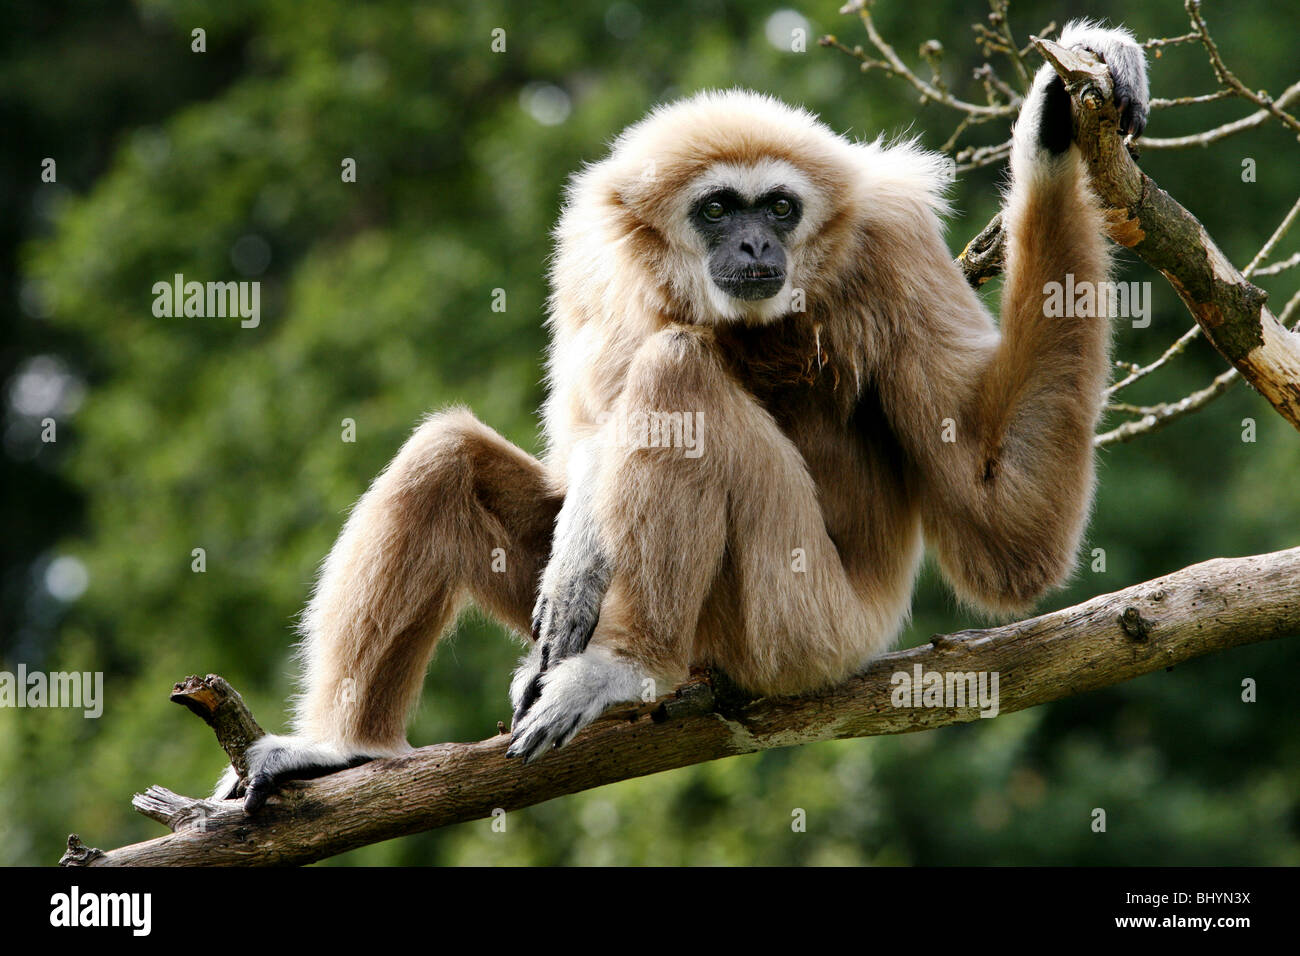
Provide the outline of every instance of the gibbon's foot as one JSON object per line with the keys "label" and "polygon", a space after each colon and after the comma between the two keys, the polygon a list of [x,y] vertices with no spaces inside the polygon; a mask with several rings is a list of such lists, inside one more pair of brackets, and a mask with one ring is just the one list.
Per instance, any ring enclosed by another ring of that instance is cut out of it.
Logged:
{"label": "gibbon's foot", "polygon": [[526,655],[519,660],[510,685],[510,698],[512,706],[512,728],[518,727],[528,711],[540,695],[542,677],[544,672],[542,644],[536,640],[536,627],[534,627],[534,644]]}
{"label": "gibbon's foot", "polygon": [[335,748],[321,744],[312,744],[290,737],[266,735],[250,746],[247,753],[249,776],[246,789],[241,783],[233,767],[228,769],[218,783],[214,799],[232,799],[243,796],[245,813],[254,814],[265,804],[268,797],[277,792],[286,781],[301,779],[312,779],[363,764],[376,758],[367,754],[345,757]]}
{"label": "gibbon's foot", "polygon": [[[1120,114],[1120,131],[1136,138],[1145,130],[1149,112],[1149,93],[1144,52],[1128,30],[1103,27],[1086,21],[1076,21],[1067,25],[1059,42],[1068,48],[1088,51],[1106,64],[1112,79],[1114,99]],[[1049,64],[1040,69],[1026,109],[1031,115],[1034,108],[1042,109],[1038,117],[1039,143],[1053,155],[1065,152],[1073,140],[1073,126],[1069,96],[1061,78]],[[1042,97],[1041,102],[1034,102],[1036,92]]]}
{"label": "gibbon's foot", "polygon": [[[582,729],[613,705],[637,700],[645,677],[640,667],[629,659],[616,654],[601,646],[589,647],[585,651],[555,664],[540,677],[540,694],[515,724],[506,757],[523,757],[525,763],[530,763],[549,750],[565,745]],[[517,672],[515,683],[521,681]]]}
{"label": "gibbon's foot", "polygon": [[544,674],[562,661],[583,652],[587,647],[599,619],[600,607],[610,581],[611,572],[608,564],[591,537],[584,535],[586,548],[569,548],[561,541],[545,572],[532,623],[533,650],[520,662],[511,686],[513,713],[512,724],[518,724],[541,693],[541,680]]}

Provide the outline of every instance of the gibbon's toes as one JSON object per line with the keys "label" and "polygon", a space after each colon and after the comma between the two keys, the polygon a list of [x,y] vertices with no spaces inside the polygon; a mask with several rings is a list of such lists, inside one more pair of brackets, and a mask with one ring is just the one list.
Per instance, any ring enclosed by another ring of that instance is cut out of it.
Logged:
{"label": "gibbon's toes", "polygon": [[[268,735],[253,744],[247,755],[249,773],[247,783],[243,790],[245,813],[251,815],[260,810],[271,796],[277,793],[287,781],[312,779],[361,765],[374,758],[367,756],[356,756],[346,760],[332,748],[299,742],[291,738]],[[239,797],[240,786],[236,786],[230,789],[228,798]],[[223,777],[223,784],[229,777]]]}
{"label": "gibbon's toes", "polygon": [[587,651],[562,661],[539,678],[540,693],[515,723],[507,757],[522,757],[527,765],[551,749],[564,746],[581,730],[613,705],[636,699],[643,675],[633,662],[613,656],[601,648],[592,648]]}
{"label": "gibbon's toes", "polygon": [[528,711],[541,694],[541,682],[544,671],[543,646],[538,643],[519,661],[511,681],[510,696],[512,707],[512,728],[518,727]]}

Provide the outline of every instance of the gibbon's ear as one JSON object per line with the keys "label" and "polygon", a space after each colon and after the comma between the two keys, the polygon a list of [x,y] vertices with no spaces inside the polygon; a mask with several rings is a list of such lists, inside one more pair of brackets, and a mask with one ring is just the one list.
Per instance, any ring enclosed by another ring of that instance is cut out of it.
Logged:
{"label": "gibbon's ear", "polygon": [[825,270],[840,277],[831,298],[842,296],[840,307],[855,315],[867,310],[864,346],[869,350],[886,346],[882,340],[871,341],[874,334],[886,334],[891,313],[903,322],[902,314],[926,307],[925,300],[936,293],[915,287],[915,275],[956,270],[944,238],[946,215],[951,211],[947,195],[952,185],[952,164],[946,156],[925,149],[914,139],[889,142],[879,139],[853,145],[861,173],[851,195],[841,197],[843,220],[850,224],[846,234],[837,243],[835,261]]}
{"label": "gibbon's ear", "polygon": [[863,187],[868,193],[867,200],[877,202],[918,204],[926,206],[938,216],[947,217],[951,211],[949,194],[955,181],[956,165],[948,156],[922,147],[918,138],[901,139],[890,142],[881,137],[872,141],[855,144],[854,149],[859,159]]}

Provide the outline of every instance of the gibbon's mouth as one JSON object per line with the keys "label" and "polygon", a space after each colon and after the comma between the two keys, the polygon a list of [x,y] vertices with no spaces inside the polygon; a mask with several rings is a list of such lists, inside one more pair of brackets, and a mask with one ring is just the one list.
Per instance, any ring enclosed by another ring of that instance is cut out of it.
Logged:
{"label": "gibbon's mouth", "polygon": [[754,265],[724,276],[715,277],[715,282],[722,291],[735,298],[748,301],[755,301],[770,298],[776,295],[785,284],[786,275],[784,270],[760,265]]}

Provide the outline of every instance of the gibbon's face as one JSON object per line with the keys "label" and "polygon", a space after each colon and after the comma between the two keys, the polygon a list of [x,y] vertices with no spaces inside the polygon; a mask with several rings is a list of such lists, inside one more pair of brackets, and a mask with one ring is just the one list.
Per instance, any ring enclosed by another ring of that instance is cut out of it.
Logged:
{"label": "gibbon's face", "polygon": [[774,321],[789,312],[796,286],[801,285],[801,268],[807,239],[825,217],[825,203],[805,173],[786,160],[766,155],[746,161],[714,161],[684,185],[671,207],[675,224],[664,232],[681,263],[678,280],[694,305],[697,318],[703,322]]}
{"label": "gibbon's face", "polygon": [[610,275],[637,276],[632,294],[652,293],[655,308],[676,319],[704,324],[777,322],[834,292],[849,249],[859,246],[863,209],[890,208],[891,197],[911,195],[906,181],[894,189],[895,171],[918,167],[909,157],[892,162],[878,143],[856,144],[834,133],[811,114],[752,91],[710,91],[657,108],[618,137],[607,159],[584,169],[573,182],[558,233],[562,264],[556,288],[576,288],[601,276],[601,262],[611,261]]}
{"label": "gibbon's face", "polygon": [[728,296],[748,302],[770,299],[783,289],[787,280],[787,240],[799,224],[804,204],[792,189],[779,185],[759,195],[746,195],[734,188],[724,186],[711,190],[694,203],[689,220],[708,248],[707,267],[712,282]]}

